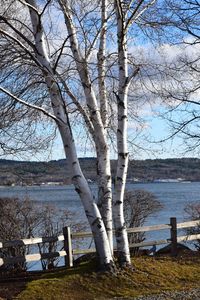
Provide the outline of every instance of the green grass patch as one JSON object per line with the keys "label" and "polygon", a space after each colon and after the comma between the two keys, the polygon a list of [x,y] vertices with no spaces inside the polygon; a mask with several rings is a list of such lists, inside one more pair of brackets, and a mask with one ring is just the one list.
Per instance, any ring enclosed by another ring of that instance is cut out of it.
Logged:
{"label": "green grass patch", "polygon": [[133,259],[133,265],[135,266],[135,270],[124,270],[115,275],[95,272],[95,267],[94,263],[84,263],[79,266],[69,270],[63,271],[49,275],[44,275],[41,279],[33,281],[27,284],[26,289],[18,295],[17,299],[22,300],[78,300],[111,299],[115,297],[133,297],[141,295],[155,294],[165,290],[178,290],[199,287],[200,281],[200,256],[196,256],[191,258],[185,257],[174,259],[167,257],[156,258],[150,257],[138,257]]}

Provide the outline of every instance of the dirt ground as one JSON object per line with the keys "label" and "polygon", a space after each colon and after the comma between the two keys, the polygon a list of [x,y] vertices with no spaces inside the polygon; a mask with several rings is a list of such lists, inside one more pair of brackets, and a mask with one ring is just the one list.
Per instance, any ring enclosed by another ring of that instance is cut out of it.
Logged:
{"label": "dirt ground", "polygon": [[11,282],[0,282],[0,300],[10,300],[17,296],[25,287],[27,282],[25,281],[15,281]]}

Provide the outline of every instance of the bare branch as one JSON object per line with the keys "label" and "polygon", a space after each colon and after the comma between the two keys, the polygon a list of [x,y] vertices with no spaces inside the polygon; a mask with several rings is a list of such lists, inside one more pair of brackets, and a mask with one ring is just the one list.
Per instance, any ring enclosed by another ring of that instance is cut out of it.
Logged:
{"label": "bare branch", "polygon": [[63,51],[65,47],[65,45],[69,38],[69,35],[63,42],[63,43],[60,49],[58,50],[60,51],[57,58],[55,63],[53,67],[54,72],[55,72],[58,65],[60,59],[62,55]]}
{"label": "bare branch", "polygon": [[[143,9],[139,12],[137,14],[137,10],[138,10],[140,6],[138,7],[136,11],[133,12],[131,16],[127,21],[125,27],[126,31],[127,30],[129,26],[140,18],[141,15],[142,17],[142,13],[143,15],[145,11],[149,9],[149,7],[150,7],[158,0],[152,0],[147,4],[145,5]],[[144,2],[144,0],[141,0],[141,2]]]}
{"label": "bare branch", "polygon": [[5,17],[1,16],[0,15],[0,20],[4,20],[2,21],[6,24],[16,33],[32,48],[33,48],[34,52],[36,50],[35,46],[25,35],[10,23],[8,21]]}
{"label": "bare branch", "polygon": [[90,120],[86,111],[82,106],[75,96],[70,90],[70,89],[67,85],[66,81],[62,79],[62,78],[57,72],[57,75],[65,89],[66,92],[76,106],[83,117],[90,133],[93,138],[94,136],[94,130],[92,122]]}
{"label": "bare branch", "polygon": [[32,5],[25,0],[26,1],[20,0],[19,1],[19,2],[28,7],[35,11],[39,16],[39,13],[36,7]]}
{"label": "bare branch", "polygon": [[27,47],[16,38],[0,28],[0,33],[4,35],[15,42],[17,44],[30,56],[37,65],[41,68],[42,66],[38,60],[31,52]]}
{"label": "bare branch", "polygon": [[132,21],[134,17],[138,11],[140,7],[143,3],[145,0],[140,0],[137,5],[136,7],[131,14],[131,15],[126,22],[126,28],[128,28],[128,27]]}
{"label": "bare branch", "polygon": [[39,13],[40,17],[44,14],[44,13],[46,9],[51,2],[53,0],[48,0],[44,6],[40,14]]}
{"label": "bare branch", "polygon": [[33,104],[31,104],[21,99],[14,95],[4,88],[0,86],[0,90],[4,93],[6,94],[19,103],[26,106],[27,107],[32,108],[30,109],[35,109],[41,112],[45,115],[51,118],[55,121],[58,122],[59,120],[52,114],[48,112],[44,109],[43,108]]}

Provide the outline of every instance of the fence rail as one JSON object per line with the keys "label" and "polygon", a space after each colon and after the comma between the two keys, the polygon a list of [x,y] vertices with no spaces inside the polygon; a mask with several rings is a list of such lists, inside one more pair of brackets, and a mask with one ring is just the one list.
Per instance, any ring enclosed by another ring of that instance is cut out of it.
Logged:
{"label": "fence rail", "polygon": [[[58,257],[65,257],[65,264],[68,268],[73,266],[73,256],[78,255],[92,253],[97,251],[94,249],[73,249],[72,244],[72,239],[87,238],[92,237],[92,232],[71,232],[69,227],[63,227],[63,234],[55,237],[39,237],[27,239],[14,240],[10,241],[4,241],[0,242],[0,266],[12,264],[29,262]],[[170,232],[170,237],[166,239],[156,240],[150,241],[146,241],[139,243],[130,244],[129,247],[132,248],[136,248],[153,246],[167,244],[171,244],[171,254],[176,256],[177,252],[177,243],[189,241],[196,240],[200,239],[200,234],[187,235],[181,236],[177,236],[177,230],[179,229],[196,227],[200,225],[200,220],[177,223],[176,218],[170,218],[170,224],[164,224],[148,226],[129,228],[127,230],[128,234],[134,233],[155,231],[168,229]],[[36,245],[42,243],[58,242],[59,241],[63,241],[64,245],[64,250],[55,252],[38,254],[40,253],[30,254],[22,256],[12,257],[1,257],[1,253],[3,249],[11,247],[16,247],[32,245]]]}

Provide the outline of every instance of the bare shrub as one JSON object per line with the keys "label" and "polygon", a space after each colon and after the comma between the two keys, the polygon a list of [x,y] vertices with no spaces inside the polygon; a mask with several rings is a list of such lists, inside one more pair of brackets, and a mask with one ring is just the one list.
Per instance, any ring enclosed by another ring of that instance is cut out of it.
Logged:
{"label": "bare shrub", "polygon": [[[185,206],[184,210],[187,216],[187,220],[200,220],[200,201],[196,202],[194,202],[190,203]],[[187,235],[200,234],[200,222],[199,225],[195,227],[188,228],[186,229],[186,233]],[[193,245],[197,251],[200,251],[200,239],[192,241],[189,241],[189,243]]]}
{"label": "bare shrub", "polygon": [[[0,240],[3,241],[40,237],[48,237],[57,236],[62,233],[63,226],[70,226],[72,229],[77,230],[77,226],[72,224],[73,213],[63,209],[58,209],[51,205],[43,205],[33,201],[29,198],[20,199],[16,198],[0,198]],[[31,246],[21,246],[5,248],[0,252],[0,257],[9,257],[24,256],[30,253],[34,250],[39,250],[39,254],[45,253],[49,253],[58,251],[62,249],[62,245],[58,242],[43,242],[35,247]],[[41,259],[42,270],[54,267],[58,264],[60,258],[50,258],[48,259]],[[10,267],[10,268],[27,270],[27,264],[25,263],[19,263]],[[83,228],[83,224],[78,224],[78,229]]]}
{"label": "bare shrub", "polygon": [[[126,226],[129,228],[135,227],[139,227],[143,226],[148,217],[157,212],[163,207],[162,205],[153,193],[143,190],[135,190],[131,191],[126,191],[125,195],[124,204],[124,209]],[[140,232],[136,233],[133,233],[129,234],[129,242],[130,244],[143,242],[145,239],[145,232]],[[137,248],[132,248],[132,254],[137,254],[139,249]]]}

